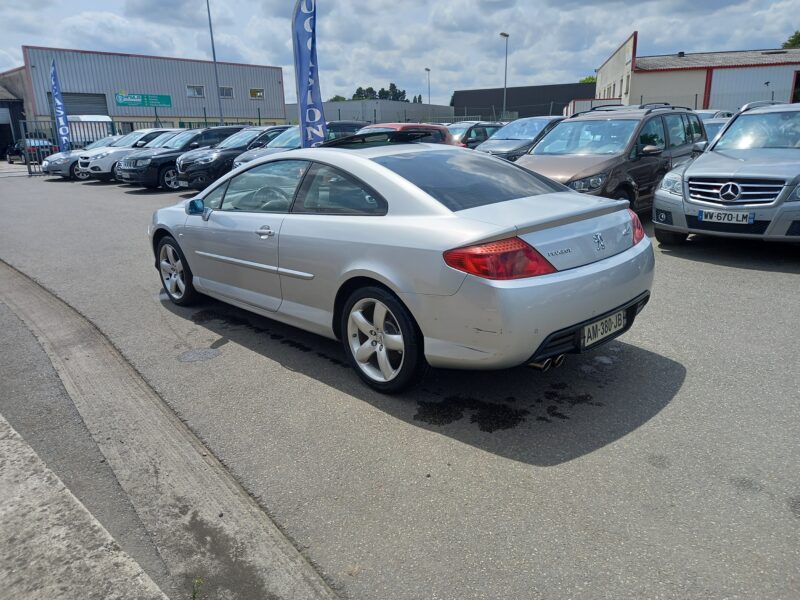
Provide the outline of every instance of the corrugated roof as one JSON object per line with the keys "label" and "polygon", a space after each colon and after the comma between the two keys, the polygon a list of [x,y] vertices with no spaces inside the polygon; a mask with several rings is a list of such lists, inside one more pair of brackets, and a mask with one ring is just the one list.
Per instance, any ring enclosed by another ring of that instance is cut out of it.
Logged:
{"label": "corrugated roof", "polygon": [[794,62],[800,63],[800,48],[788,49],[756,50],[697,53],[687,53],[683,56],[677,54],[650,56],[636,56],[636,69],[644,71],[666,69],[719,67],[733,67],[741,65],[767,65]]}
{"label": "corrugated roof", "polygon": [[7,89],[0,84],[0,101],[18,100],[20,99],[15,96]]}

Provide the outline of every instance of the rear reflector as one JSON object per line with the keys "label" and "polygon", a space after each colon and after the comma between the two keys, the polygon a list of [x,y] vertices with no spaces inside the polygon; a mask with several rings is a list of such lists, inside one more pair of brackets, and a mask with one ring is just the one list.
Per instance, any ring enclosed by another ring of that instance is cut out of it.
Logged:
{"label": "rear reflector", "polygon": [[633,245],[637,244],[645,237],[645,233],[641,222],[638,216],[635,212],[630,209],[627,209],[631,217],[631,221],[633,233]]}
{"label": "rear reflector", "polygon": [[484,278],[496,280],[509,280],[543,275],[556,272],[556,268],[531,246],[518,237],[513,237],[506,239],[473,246],[459,248],[447,251],[443,254],[446,264],[455,269]]}

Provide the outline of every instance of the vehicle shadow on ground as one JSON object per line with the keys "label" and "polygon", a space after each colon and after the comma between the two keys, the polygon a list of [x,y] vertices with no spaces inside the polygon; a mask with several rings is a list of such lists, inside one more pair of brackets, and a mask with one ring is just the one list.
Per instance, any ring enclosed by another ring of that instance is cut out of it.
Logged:
{"label": "vehicle shadow on ground", "polygon": [[133,186],[128,186],[127,183],[124,187],[124,193],[131,195],[143,195],[147,196],[154,195],[177,194],[174,190],[167,190],[160,188],[152,188]]}
{"label": "vehicle shadow on ground", "polygon": [[284,366],[357,398],[404,422],[444,435],[494,454],[533,465],[552,466],[586,455],[629,434],[657,415],[673,398],[681,387],[687,373],[683,365],[654,353],[620,341],[614,341],[593,352],[578,356],[570,356],[563,367],[543,373],[526,367],[494,372],[431,370],[417,387],[398,396],[381,395],[364,385],[347,363],[344,352],[339,343],[210,299],[190,309],[173,306],[162,291],[159,297],[164,308],[220,337],[198,356],[212,356],[229,342],[233,342]]}
{"label": "vehicle shadow on ground", "polygon": [[[708,263],[722,266],[762,271],[800,274],[800,244],[737,239],[708,236],[691,235],[685,245],[671,246],[659,246],[664,255],[681,259]],[[653,239],[653,244],[659,244]]]}

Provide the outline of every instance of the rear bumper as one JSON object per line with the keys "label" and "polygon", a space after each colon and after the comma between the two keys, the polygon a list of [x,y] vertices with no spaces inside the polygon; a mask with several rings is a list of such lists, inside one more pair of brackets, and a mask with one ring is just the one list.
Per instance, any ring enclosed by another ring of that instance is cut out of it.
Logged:
{"label": "rear bumper", "polygon": [[[781,202],[767,206],[752,205],[739,207],[728,207],[720,205],[703,205],[685,201],[679,196],[660,191],[656,193],[653,205],[653,223],[656,228],[679,233],[707,235],[748,239],[758,239],[770,241],[800,242],[800,202]],[[698,219],[698,212],[705,209],[720,211],[750,212],[754,213],[753,223],[740,225],[723,223],[704,223]]]}
{"label": "rear bumper", "polygon": [[457,293],[451,296],[430,296],[406,293],[401,296],[415,317],[423,333],[426,359],[434,367],[469,369],[495,369],[512,367],[537,359],[564,353],[580,352],[581,327],[622,309],[628,310],[625,328],[603,342],[620,335],[629,328],[649,297],[653,279],[654,261],[652,246],[647,238],[635,246],[615,256],[584,266],[544,276],[510,281],[492,281],[468,275]]}

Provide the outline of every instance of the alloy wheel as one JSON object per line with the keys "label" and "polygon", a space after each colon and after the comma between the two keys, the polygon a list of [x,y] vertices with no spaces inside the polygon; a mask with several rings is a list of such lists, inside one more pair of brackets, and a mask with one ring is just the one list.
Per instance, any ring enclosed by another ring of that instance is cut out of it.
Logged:
{"label": "alloy wheel", "polygon": [[353,305],[348,318],[347,331],[349,346],[358,368],[372,380],[383,383],[391,381],[397,377],[403,365],[405,345],[401,329],[395,316],[385,304],[373,298],[363,298]]}
{"label": "alloy wheel", "polygon": [[178,189],[178,177],[176,169],[170,167],[164,174],[164,183],[167,188],[173,190]]}
{"label": "alloy wheel", "polygon": [[165,288],[174,299],[179,300],[183,297],[186,289],[185,274],[183,264],[177,251],[173,246],[168,243],[163,245],[159,254],[159,268]]}

